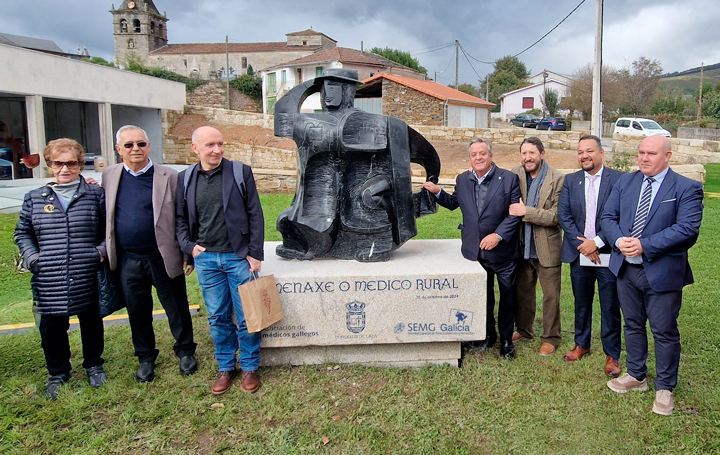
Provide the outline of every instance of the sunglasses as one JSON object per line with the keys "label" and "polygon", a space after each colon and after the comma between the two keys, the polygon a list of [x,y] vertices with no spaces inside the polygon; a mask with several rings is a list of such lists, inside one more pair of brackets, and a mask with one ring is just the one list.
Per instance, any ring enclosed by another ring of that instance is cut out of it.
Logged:
{"label": "sunglasses", "polygon": [[135,143],[139,148],[143,148],[147,146],[149,144],[145,141],[139,141],[137,142],[128,142],[123,144],[123,147],[126,149],[132,149]]}
{"label": "sunglasses", "polygon": [[79,167],[79,161],[47,161],[47,165],[53,169],[59,170],[63,168],[64,167],[66,167],[71,170],[76,169]]}

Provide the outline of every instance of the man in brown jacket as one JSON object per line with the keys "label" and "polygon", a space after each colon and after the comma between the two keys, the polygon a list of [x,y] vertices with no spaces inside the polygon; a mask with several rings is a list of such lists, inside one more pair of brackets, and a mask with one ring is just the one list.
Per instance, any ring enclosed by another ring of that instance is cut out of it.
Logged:
{"label": "man in brown jacket", "polygon": [[558,203],[565,177],[562,173],[549,166],[544,159],[545,151],[542,143],[536,136],[524,139],[520,148],[522,165],[511,170],[519,176],[522,198],[518,203],[510,205],[510,215],[521,216],[523,221],[520,237],[522,254],[517,267],[517,296],[516,331],[513,335],[513,342],[534,337],[533,325],[536,311],[536,284],[539,278],[543,294],[543,330],[539,352],[541,356],[553,355],[561,340],[560,314],[559,309],[561,278],[561,257],[562,237],[558,219]]}

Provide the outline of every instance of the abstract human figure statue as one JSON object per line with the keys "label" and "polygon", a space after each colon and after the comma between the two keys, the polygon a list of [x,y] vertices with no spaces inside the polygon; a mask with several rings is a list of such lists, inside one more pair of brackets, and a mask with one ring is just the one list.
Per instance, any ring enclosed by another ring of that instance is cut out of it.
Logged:
{"label": "abstract human figure statue", "polygon": [[[331,257],[369,262],[389,260],[391,252],[417,234],[415,218],[436,211],[435,197],[425,190],[412,193],[410,162],[417,163],[425,168],[427,179],[436,183],[440,170],[440,161],[435,149],[426,139],[399,119],[354,109],[354,98],[359,82],[357,70],[335,68],[325,70],[321,76],[295,87],[275,104],[275,136],[292,138],[298,146],[298,169],[300,178],[292,205],[279,215],[276,226],[284,239],[275,252],[283,258],[309,260],[321,257]],[[320,91],[323,113],[298,113],[303,101],[310,95]]]}

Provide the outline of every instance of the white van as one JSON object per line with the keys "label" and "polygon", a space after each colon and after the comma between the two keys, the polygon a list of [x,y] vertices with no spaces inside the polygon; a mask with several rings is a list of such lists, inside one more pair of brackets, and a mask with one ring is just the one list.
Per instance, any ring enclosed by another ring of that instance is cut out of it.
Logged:
{"label": "white van", "polygon": [[653,120],[642,118],[620,118],[615,122],[614,134],[621,134],[639,136],[643,136],[662,135],[666,137],[672,137],[670,132],[662,128],[658,123]]}

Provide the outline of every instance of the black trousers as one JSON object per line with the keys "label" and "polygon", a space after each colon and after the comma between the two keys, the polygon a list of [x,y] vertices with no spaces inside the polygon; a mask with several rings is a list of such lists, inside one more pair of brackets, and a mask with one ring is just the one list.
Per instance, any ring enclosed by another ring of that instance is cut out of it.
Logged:
{"label": "black trousers", "polygon": [[[507,340],[511,340],[515,321],[516,291],[516,261],[514,260],[498,263],[492,263],[479,257],[478,261],[485,270],[487,274],[487,305],[486,336],[491,339],[499,333],[501,341]],[[494,283],[497,276],[500,298],[498,307],[497,332],[495,326],[496,323],[494,315],[495,300]]]}
{"label": "black trousers", "polygon": [[617,294],[616,277],[607,267],[601,267],[581,266],[579,257],[570,264],[570,273],[575,305],[575,344],[587,349],[591,347],[592,318],[593,304],[595,292],[595,282],[597,282],[601,313],[601,340],[605,354],[615,359],[619,359],[621,351],[621,335],[622,327],[620,307]]}
{"label": "black trousers", "polygon": [[135,354],[140,362],[154,362],[160,352],[156,348],[153,326],[153,303],[151,287],[154,286],[161,304],[165,310],[171,331],[176,341],[174,345],[175,354],[179,357],[195,354],[196,345],[193,340],[192,322],[187,297],[184,273],[172,279],[167,275],[163,259],[137,260],[127,258],[121,255],[119,265],[121,286],[127,307]]}
{"label": "black trousers", "polygon": [[[49,374],[53,376],[69,374],[71,370],[70,358],[71,354],[68,335],[69,323],[69,316],[44,315],[40,315],[40,324],[39,328],[42,346]],[[103,365],[104,361],[102,355],[104,348],[104,328],[102,320],[98,314],[98,309],[77,314],[79,320],[83,354],[83,368],[88,368]]]}
{"label": "black trousers", "polygon": [[681,351],[680,338],[677,321],[682,301],[682,291],[657,292],[652,289],[649,284],[642,265],[633,265],[626,263],[621,268],[617,281],[618,296],[625,322],[625,336],[627,356],[626,363],[628,374],[639,380],[645,379],[647,372],[648,342],[646,327],[648,321],[655,341],[656,375],[655,390],[673,390],[677,383],[677,377]]}

